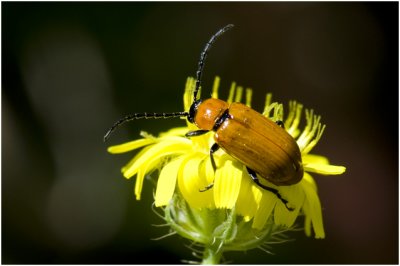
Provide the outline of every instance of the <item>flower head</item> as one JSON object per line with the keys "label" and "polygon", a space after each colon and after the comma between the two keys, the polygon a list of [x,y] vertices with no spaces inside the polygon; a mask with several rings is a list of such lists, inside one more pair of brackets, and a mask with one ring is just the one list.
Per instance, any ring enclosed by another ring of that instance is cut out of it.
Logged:
{"label": "flower head", "polygon": [[[304,174],[301,182],[288,186],[277,186],[263,179],[264,184],[279,191],[280,195],[288,201],[294,211],[290,211],[276,195],[262,188],[253,182],[244,165],[222,150],[214,153],[217,169],[213,169],[210,158],[210,148],[214,142],[213,132],[190,138],[184,137],[188,131],[197,130],[196,126],[188,122],[185,127],[173,128],[156,137],[141,131],[141,139],[107,148],[110,153],[123,153],[141,148],[141,150],[122,170],[123,175],[128,179],[136,175],[135,190],[136,199],[140,199],[145,176],[158,170],[158,179],[155,194],[155,207],[164,207],[166,220],[176,232],[185,237],[208,246],[217,245],[217,250],[243,250],[258,246],[260,241],[273,234],[279,227],[291,228],[299,215],[305,215],[305,233],[310,236],[314,230],[315,238],[324,238],[325,234],[323,226],[321,205],[317,192],[317,186],[310,173],[316,173],[324,175],[333,175],[342,174],[346,167],[330,165],[326,157],[310,154],[311,149],[319,142],[325,128],[320,122],[321,117],[314,114],[313,110],[305,110],[306,126],[302,131],[299,127],[303,109],[302,105],[294,101],[289,103],[289,109],[285,118],[282,104],[271,101],[271,94],[267,94],[265,106],[262,114],[273,121],[283,121],[285,130],[296,140],[301,152]],[[227,103],[240,102],[245,98],[245,104],[250,106],[252,93],[251,89],[246,89],[243,98],[243,88],[232,83]],[[188,111],[193,99],[192,93],[195,83],[194,78],[187,78],[184,96],[184,109]],[[216,77],[211,97],[218,98],[219,77]],[[213,183],[213,189],[203,190]]]}

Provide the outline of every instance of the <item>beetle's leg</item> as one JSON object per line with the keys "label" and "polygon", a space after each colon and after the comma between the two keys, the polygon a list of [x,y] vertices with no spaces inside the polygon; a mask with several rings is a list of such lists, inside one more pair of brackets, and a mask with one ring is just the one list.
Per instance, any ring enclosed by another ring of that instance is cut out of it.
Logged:
{"label": "beetle's leg", "polygon": [[277,120],[275,123],[282,128],[285,129],[284,122],[280,120]]}
{"label": "beetle's leg", "polygon": [[186,137],[193,137],[202,135],[207,133],[208,132],[210,131],[208,130],[197,130],[193,131],[190,131],[185,134]]}
{"label": "beetle's leg", "polygon": [[[215,160],[213,156],[213,153],[217,151],[220,148],[218,144],[216,143],[214,143],[210,149],[210,157],[211,163],[215,174],[215,172],[217,167],[216,166]],[[214,184],[214,182],[210,183],[212,184],[207,185],[204,189],[200,190],[200,192],[203,192],[208,190],[212,188]]]}
{"label": "beetle's leg", "polygon": [[199,190],[199,192],[204,192],[212,188],[214,184],[214,183],[215,182],[211,183],[204,188]]}
{"label": "beetle's leg", "polygon": [[213,154],[220,148],[218,144],[216,143],[214,143],[210,149],[210,158],[211,162],[214,172],[215,172],[217,167],[215,161]]}
{"label": "beetle's leg", "polygon": [[295,209],[293,208],[288,206],[288,201],[282,197],[277,189],[266,186],[262,184],[261,183],[258,178],[255,171],[251,169],[248,167],[246,167],[249,174],[252,179],[256,184],[262,188],[275,194],[281,201],[289,211],[293,211]]}

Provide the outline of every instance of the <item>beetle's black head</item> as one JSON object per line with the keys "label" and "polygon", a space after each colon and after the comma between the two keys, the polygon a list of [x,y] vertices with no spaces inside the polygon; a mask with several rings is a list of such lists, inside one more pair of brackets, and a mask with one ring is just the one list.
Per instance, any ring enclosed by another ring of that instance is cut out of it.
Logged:
{"label": "beetle's black head", "polygon": [[188,116],[187,118],[190,123],[194,123],[194,121],[197,111],[199,105],[201,104],[202,100],[195,100],[191,106],[189,112]]}

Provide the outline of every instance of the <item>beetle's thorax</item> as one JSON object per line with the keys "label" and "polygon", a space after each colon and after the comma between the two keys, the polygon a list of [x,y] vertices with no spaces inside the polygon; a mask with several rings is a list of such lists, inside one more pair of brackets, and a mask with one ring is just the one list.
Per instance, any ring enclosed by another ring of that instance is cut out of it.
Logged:
{"label": "beetle's thorax", "polygon": [[226,102],[218,99],[211,98],[203,101],[197,101],[193,103],[190,109],[190,114],[194,117],[188,118],[191,123],[191,118],[194,124],[199,128],[205,130],[215,130],[215,126],[222,123],[225,116],[228,115],[227,111],[230,105]]}

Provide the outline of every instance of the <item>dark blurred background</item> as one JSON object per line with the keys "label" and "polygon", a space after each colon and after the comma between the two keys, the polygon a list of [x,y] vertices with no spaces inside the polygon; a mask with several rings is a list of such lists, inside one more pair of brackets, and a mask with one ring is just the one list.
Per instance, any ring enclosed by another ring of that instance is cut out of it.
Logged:
{"label": "dark blurred background", "polygon": [[153,189],[149,182],[145,183],[141,201],[136,201],[133,192],[134,180],[125,180],[119,170],[134,154],[112,155],[106,153],[106,146],[138,138],[140,129],[154,134],[185,123],[181,120],[136,121],[120,128],[105,145],[102,140],[104,133],[113,122],[127,113],[149,111],[181,111],[185,78],[195,73],[200,52],[211,35],[229,22],[237,26],[219,39],[210,52],[205,69],[203,86],[209,90],[215,75],[221,75],[220,95],[226,97],[231,81],[254,89],[253,107],[262,111],[265,92],[273,92],[275,100],[286,103],[289,99],[296,99],[322,116],[328,127],[313,153],[327,155],[333,164],[348,166],[343,176],[316,176],[323,208],[326,240],[306,238],[303,231],[288,234],[296,241],[273,246],[274,257],[259,250],[224,254],[226,259],[235,263],[316,263],[375,264],[398,263],[398,2],[340,2],[194,3],[96,3],[2,2],[2,264],[109,263],[180,263],[182,259],[194,259],[185,244],[190,244],[176,235],[157,241],[151,240],[167,233],[167,229],[152,226],[164,222],[151,211]]}

